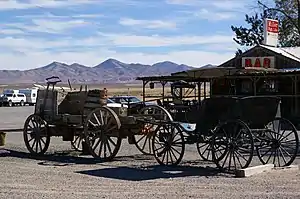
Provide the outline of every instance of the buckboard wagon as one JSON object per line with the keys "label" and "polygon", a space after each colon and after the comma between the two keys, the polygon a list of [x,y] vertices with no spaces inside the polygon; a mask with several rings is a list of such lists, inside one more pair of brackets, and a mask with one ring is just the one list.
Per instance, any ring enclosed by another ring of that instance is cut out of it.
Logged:
{"label": "buckboard wagon", "polygon": [[160,120],[170,120],[168,113],[164,108],[154,105],[147,106],[143,104],[136,104],[128,108],[123,106],[119,107],[107,107],[107,90],[83,90],[68,92],[60,104],[58,104],[58,91],[53,88],[60,81],[58,77],[47,78],[47,88],[44,90],[39,90],[34,113],[27,118],[24,125],[23,134],[25,144],[30,153],[37,154],[43,154],[48,150],[51,136],[62,136],[63,141],[70,141],[76,150],[82,150],[80,145],[84,140],[91,154],[96,158],[101,158],[105,160],[110,160],[114,158],[120,149],[122,139],[128,138],[130,144],[136,144],[139,150],[142,150],[137,141],[135,136],[143,135],[142,137],[150,135],[155,125],[145,122],[144,118]]}

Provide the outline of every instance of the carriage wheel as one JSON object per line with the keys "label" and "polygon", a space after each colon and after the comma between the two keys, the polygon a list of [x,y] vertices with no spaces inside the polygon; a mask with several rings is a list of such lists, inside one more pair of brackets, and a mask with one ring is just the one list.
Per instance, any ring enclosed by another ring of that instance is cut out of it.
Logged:
{"label": "carriage wheel", "polygon": [[[139,151],[147,155],[153,154],[152,149],[151,142],[154,131],[157,126],[157,125],[146,123],[143,128],[141,132],[138,132],[141,134],[135,135],[134,136],[134,143]],[[155,119],[169,121],[173,121],[173,119],[169,112],[165,109],[164,108],[157,105],[150,105],[143,108],[138,112],[143,115],[148,115],[154,117]]]}
{"label": "carriage wheel", "polygon": [[49,146],[50,142],[50,135],[48,134],[46,122],[39,116],[34,114],[31,114],[26,120],[24,125],[23,134],[23,138],[26,146],[29,152],[33,154],[44,154],[47,150]]}
{"label": "carriage wheel", "polygon": [[80,135],[75,135],[74,138],[73,142],[72,140],[71,143],[72,146],[76,151],[81,152],[83,151],[82,146],[82,142],[84,139],[84,134],[82,133],[78,134]]}
{"label": "carriage wheel", "polygon": [[212,153],[211,140],[211,136],[202,136],[203,141],[199,142],[196,143],[197,149],[198,152],[201,158],[205,161],[212,161]]}
{"label": "carriage wheel", "polygon": [[184,137],[182,132],[180,128],[177,126],[169,124],[165,124],[163,125],[158,127],[152,138],[152,146],[155,158],[160,165],[178,165],[182,159],[184,154],[185,146]]}
{"label": "carriage wheel", "polygon": [[258,138],[258,143],[256,147],[257,152],[260,160],[263,164],[273,163],[275,167],[288,166],[292,164],[296,157],[298,152],[299,142],[297,130],[293,124],[289,120],[282,118],[277,118],[273,121],[267,125],[268,130],[263,132]]}
{"label": "carriage wheel", "polygon": [[84,133],[85,137],[84,138],[87,145],[93,157],[102,159],[106,161],[112,160],[117,154],[121,144],[122,139],[119,135],[119,132],[121,125],[119,118],[113,110],[107,107],[99,107],[91,112],[87,117],[84,126]]}
{"label": "carriage wheel", "polygon": [[248,126],[242,121],[237,120],[235,121],[229,121],[221,125],[215,132],[212,138],[212,158],[215,163],[220,170],[230,173],[234,172],[238,169],[240,169],[248,167],[253,157],[254,147],[254,143],[252,134]]}
{"label": "carriage wheel", "polygon": [[[213,161],[212,150],[212,136],[204,136],[202,137],[203,141],[202,142],[198,142],[196,143],[197,147],[197,150],[201,158],[205,161]],[[221,159],[224,158],[222,157],[224,156],[221,156],[217,158]]]}

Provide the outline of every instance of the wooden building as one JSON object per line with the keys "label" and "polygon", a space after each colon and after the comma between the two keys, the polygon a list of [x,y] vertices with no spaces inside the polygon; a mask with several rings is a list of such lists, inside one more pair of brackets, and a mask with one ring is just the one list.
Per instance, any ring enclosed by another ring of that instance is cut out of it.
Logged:
{"label": "wooden building", "polygon": [[258,45],[235,57],[221,64],[219,67],[233,67],[238,68],[253,67],[276,68],[274,69],[295,68],[300,68],[300,47],[279,48],[263,45]]}
{"label": "wooden building", "polygon": [[235,96],[240,97],[254,95],[269,95],[281,97],[281,108],[282,116],[294,121],[294,124],[300,124],[300,47],[290,48],[279,48],[263,45],[258,45],[237,56],[236,56],[214,68],[202,68],[171,74],[174,76],[188,76],[196,81],[200,81],[205,84],[209,84],[209,90],[210,96]]}
{"label": "wooden building", "polygon": [[238,96],[257,95],[269,95],[281,97],[281,111],[283,116],[293,121],[296,125],[300,124],[300,47],[290,48],[279,48],[262,45],[258,45],[250,49],[242,54],[231,59],[221,64],[219,67],[230,67],[247,69],[251,67],[258,68],[274,69],[278,72],[273,73],[269,73],[245,74],[231,78],[229,77],[220,78],[212,82],[211,96],[223,95],[226,94]]}

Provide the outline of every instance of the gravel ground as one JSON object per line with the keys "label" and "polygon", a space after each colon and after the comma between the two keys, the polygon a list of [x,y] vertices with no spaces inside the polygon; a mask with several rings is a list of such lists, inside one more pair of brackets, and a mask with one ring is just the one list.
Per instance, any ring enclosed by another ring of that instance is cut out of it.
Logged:
{"label": "gravel ground", "polygon": [[[20,132],[7,133],[6,144],[2,151],[9,150],[10,154],[3,154],[0,158],[0,198],[28,198],[32,199],[37,198],[129,198],[200,198],[257,198],[261,199],[268,198],[300,198],[300,171],[291,169],[283,170],[276,170],[247,178],[236,178],[230,175],[219,173],[214,164],[201,161],[194,145],[188,146],[183,160],[179,167],[169,169],[159,166],[152,156],[141,155],[135,147],[124,140],[117,158],[112,162],[101,163],[95,162],[91,156],[83,156],[73,151],[69,142],[63,142],[61,137],[52,138],[48,154],[40,158],[29,156]],[[1,129],[12,128],[21,128],[27,116],[33,112],[33,107],[0,107]],[[299,156],[293,164],[300,164]],[[252,164],[260,164],[255,159]]]}

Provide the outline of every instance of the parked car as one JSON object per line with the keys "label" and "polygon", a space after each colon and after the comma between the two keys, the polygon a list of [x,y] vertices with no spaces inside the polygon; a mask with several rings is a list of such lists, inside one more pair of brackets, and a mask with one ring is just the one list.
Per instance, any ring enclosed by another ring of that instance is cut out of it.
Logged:
{"label": "parked car", "polygon": [[[112,96],[114,97],[109,97],[109,99],[110,99],[116,103],[125,104],[125,105],[132,104],[140,103],[144,102],[135,96]],[[151,105],[155,104],[152,102],[145,102],[145,104]]]}
{"label": "parked car", "polygon": [[108,98],[107,101],[107,106],[110,107],[123,107],[121,106],[125,107],[129,107],[125,104],[117,103],[112,100]]}
{"label": "parked car", "polygon": [[25,94],[21,93],[5,93],[1,99],[2,103],[1,104],[5,106],[7,105],[11,107],[12,106],[17,105],[24,106],[26,102],[26,98]]}

